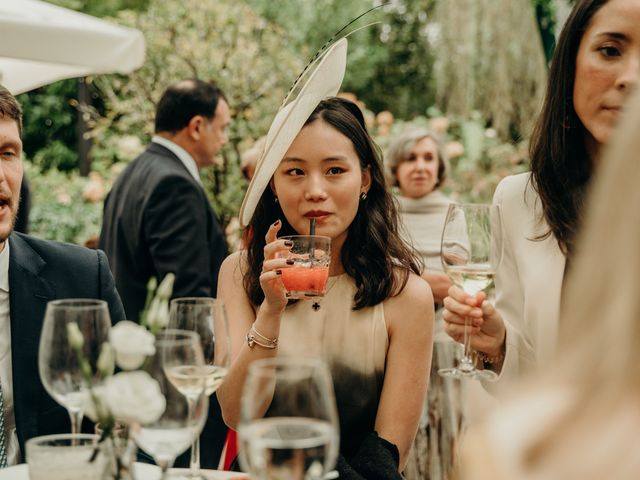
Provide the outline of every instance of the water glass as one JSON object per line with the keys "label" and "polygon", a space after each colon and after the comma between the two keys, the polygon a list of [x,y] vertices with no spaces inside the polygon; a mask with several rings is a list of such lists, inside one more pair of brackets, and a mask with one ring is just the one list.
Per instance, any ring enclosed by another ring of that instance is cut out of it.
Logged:
{"label": "water glass", "polygon": [[322,480],[335,466],[338,454],[339,438],[338,418],[332,381],[328,367],[322,360],[313,358],[308,359],[276,357],[254,361],[249,367],[241,399],[241,416],[238,429],[240,466],[257,480],[274,480],[282,478],[293,480]]}
{"label": "water glass", "polygon": [[26,442],[26,455],[30,480],[79,480],[104,478],[110,465],[107,457],[101,449],[95,456],[99,435],[83,434],[56,434],[32,438]]}

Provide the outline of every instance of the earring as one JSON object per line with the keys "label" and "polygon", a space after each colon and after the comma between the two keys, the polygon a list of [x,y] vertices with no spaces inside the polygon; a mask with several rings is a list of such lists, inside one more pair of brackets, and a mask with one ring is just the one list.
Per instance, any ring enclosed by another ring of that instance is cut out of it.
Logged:
{"label": "earring", "polygon": [[361,201],[365,201],[367,197],[367,193],[363,191],[363,192],[360,193],[360,199]]}
{"label": "earring", "polygon": [[274,203],[277,204],[278,204],[279,201],[277,196],[275,196],[274,199]]}

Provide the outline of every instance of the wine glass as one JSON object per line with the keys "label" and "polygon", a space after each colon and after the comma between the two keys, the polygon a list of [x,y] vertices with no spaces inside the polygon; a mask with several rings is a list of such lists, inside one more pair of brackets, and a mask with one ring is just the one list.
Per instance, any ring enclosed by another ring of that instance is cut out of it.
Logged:
{"label": "wine glass", "polygon": [[[501,215],[499,205],[477,204],[451,204],[448,210],[442,235],[441,248],[441,258],[444,270],[454,283],[468,294],[474,296],[491,285],[501,258],[502,248]],[[490,370],[477,370],[471,355],[469,328],[470,318],[465,316],[464,335],[464,353],[457,367],[441,369],[439,373],[444,376],[463,377],[490,380],[495,380],[498,376]]]}
{"label": "wine glass", "polygon": [[283,478],[294,480],[322,480],[335,466],[338,454],[339,438],[338,418],[332,381],[328,368],[322,360],[314,358],[291,358],[275,357],[253,361],[249,366],[241,400],[240,420],[238,430],[240,466],[258,480],[273,480]]}
{"label": "wine glass", "polygon": [[156,353],[148,358],[143,367],[159,384],[160,390],[165,398],[166,404],[164,413],[154,422],[134,426],[131,430],[133,439],[140,448],[152,456],[163,472],[163,478],[177,456],[187,449],[202,430],[208,413],[208,398],[205,394],[204,378],[198,376],[173,382],[169,377],[169,372],[177,365],[189,364],[201,368],[204,364],[203,356],[199,337],[195,332],[180,330],[166,330],[157,335],[155,345]]}
{"label": "wine glass", "polygon": [[111,323],[108,307],[106,301],[91,299],[64,299],[47,302],[39,346],[38,361],[40,378],[46,391],[60,404],[66,408],[69,414],[71,423],[71,433],[79,433],[84,414],[83,405],[89,386],[81,370],[77,352],[70,341],[67,324],[75,323],[83,335],[82,354],[92,367],[92,385],[100,384],[100,378],[96,366],[103,343],[107,342]]}
{"label": "wine glass", "polygon": [[[173,299],[170,304],[170,315],[169,328],[193,331],[199,334],[204,358],[204,366],[200,367],[187,363],[172,367],[167,374],[177,388],[181,389],[184,384],[188,385],[192,378],[203,378],[205,385],[205,392],[207,396],[213,394],[222,383],[227,373],[229,365],[230,351],[227,319],[223,301],[212,298],[202,297],[187,297]],[[201,478],[200,471],[200,454],[199,437],[196,437],[191,448],[190,478]],[[194,401],[193,396],[186,388],[183,392],[189,401]]]}

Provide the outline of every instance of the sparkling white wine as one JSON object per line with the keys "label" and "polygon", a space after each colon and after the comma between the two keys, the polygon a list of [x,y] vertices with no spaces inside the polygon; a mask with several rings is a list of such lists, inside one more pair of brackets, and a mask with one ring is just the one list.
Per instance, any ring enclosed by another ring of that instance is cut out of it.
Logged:
{"label": "sparkling white wine", "polygon": [[495,271],[490,264],[466,264],[464,265],[453,265],[445,266],[445,270],[453,282],[464,290],[468,294],[474,295],[488,287],[492,282],[495,275]]}
{"label": "sparkling white wine", "polygon": [[284,478],[294,480],[310,480],[321,479],[334,466],[337,454],[337,433],[331,423],[311,418],[295,417],[274,417],[255,420],[240,427],[239,433],[242,454],[248,465],[242,465],[251,472],[260,472],[265,480]]}
{"label": "sparkling white wine", "polygon": [[222,383],[227,373],[227,368],[213,365],[195,366],[186,365],[182,366],[171,367],[166,370],[167,377],[176,389],[189,398],[193,398],[197,397],[203,392],[203,387],[206,395],[211,395]]}

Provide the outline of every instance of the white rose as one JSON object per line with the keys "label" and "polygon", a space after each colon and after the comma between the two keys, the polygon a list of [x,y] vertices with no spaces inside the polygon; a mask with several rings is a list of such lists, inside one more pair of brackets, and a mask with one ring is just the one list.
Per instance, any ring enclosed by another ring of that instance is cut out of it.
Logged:
{"label": "white rose", "polygon": [[129,425],[134,423],[147,424],[154,422],[165,412],[166,400],[160,389],[159,383],[146,372],[142,371],[134,371],[132,372],[120,372],[106,380],[102,392],[102,398],[117,422]]}
{"label": "white rose", "polygon": [[140,367],[146,358],[146,357],[155,353],[155,348],[154,344],[155,338],[150,332],[143,327],[133,322],[124,320],[119,322],[110,330],[109,337],[110,342],[115,352],[116,362],[119,367],[125,370],[132,370]]}

